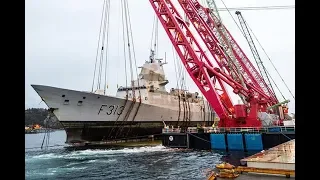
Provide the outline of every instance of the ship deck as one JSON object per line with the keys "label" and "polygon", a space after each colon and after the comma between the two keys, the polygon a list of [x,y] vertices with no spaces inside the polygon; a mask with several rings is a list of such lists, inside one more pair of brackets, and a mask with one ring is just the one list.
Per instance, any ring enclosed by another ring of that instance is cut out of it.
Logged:
{"label": "ship deck", "polygon": [[269,149],[265,151],[262,151],[258,153],[243,159],[241,161],[247,163],[247,167],[260,168],[278,169],[287,170],[295,170],[295,139],[293,139],[289,141]]}

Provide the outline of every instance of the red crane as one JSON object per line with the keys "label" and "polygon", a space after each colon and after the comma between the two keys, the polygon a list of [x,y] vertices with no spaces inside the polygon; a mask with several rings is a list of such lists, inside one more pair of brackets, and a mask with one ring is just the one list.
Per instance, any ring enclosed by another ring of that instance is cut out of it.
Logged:
{"label": "red crane", "polygon": [[[209,15],[209,9],[202,6],[195,0],[178,0],[180,5],[195,28],[210,53],[208,56],[189,29],[189,24],[185,22],[174,6],[171,0],[149,0],[160,21],[187,71],[190,76],[220,118],[219,127],[261,127],[261,122],[258,117],[258,112],[266,112],[268,107],[277,104],[278,101],[275,95],[268,86],[241,49],[231,35],[225,28],[227,36],[220,35],[223,33],[214,33],[219,31],[219,27],[224,26]],[[231,87],[234,93],[242,97],[244,104],[233,105],[226,89],[227,85]],[[230,43],[235,58],[231,58],[231,53],[226,53],[226,49],[218,42],[222,38]]]}

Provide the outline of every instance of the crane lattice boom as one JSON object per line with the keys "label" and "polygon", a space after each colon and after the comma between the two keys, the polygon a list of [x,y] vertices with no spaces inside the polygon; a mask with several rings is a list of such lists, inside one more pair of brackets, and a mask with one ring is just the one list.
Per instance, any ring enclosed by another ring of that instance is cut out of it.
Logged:
{"label": "crane lattice boom", "polygon": [[[219,127],[234,127],[238,126],[255,127],[261,127],[261,122],[258,117],[258,112],[263,111],[265,112],[268,106],[275,104],[276,100],[269,91],[268,88],[260,76],[226,28],[213,16],[213,19],[210,15],[209,9],[203,7],[195,0],[177,0],[211,54],[206,55],[199,43],[189,29],[189,24],[185,22],[170,0],[149,0],[172,43],[188,73],[217,114],[220,119]],[[225,84],[229,85],[233,90],[233,92],[242,96],[246,103],[245,105],[233,105],[231,100],[226,90]],[[213,65],[211,59],[215,60],[217,65]],[[222,29],[225,33],[219,33]],[[226,47],[230,44],[231,48]],[[216,28],[222,26],[223,28]]]}
{"label": "crane lattice boom", "polygon": [[[212,0],[207,0],[207,5],[208,3],[209,9],[208,8],[207,11],[211,18],[207,17],[210,21],[210,18],[213,22],[212,23],[218,24],[220,25],[218,29],[211,25],[212,30],[218,38],[223,45],[227,48],[228,44],[227,46],[223,40],[225,37],[230,44],[232,48],[233,52],[239,61],[241,65],[239,65],[239,69],[244,76],[247,81],[254,83],[254,85],[261,88],[263,92],[271,98],[273,104],[274,103],[278,103],[278,101],[275,95],[273,90],[266,84],[264,80],[247,57],[243,51],[239,46],[230,33],[226,28],[220,21],[214,13],[218,13],[217,11],[213,11],[214,7],[214,4]],[[198,8],[203,8],[196,0],[192,0],[194,4],[199,4]],[[219,34],[219,30],[223,32]],[[227,54],[231,54],[230,50]],[[224,38],[220,36],[225,36]]]}

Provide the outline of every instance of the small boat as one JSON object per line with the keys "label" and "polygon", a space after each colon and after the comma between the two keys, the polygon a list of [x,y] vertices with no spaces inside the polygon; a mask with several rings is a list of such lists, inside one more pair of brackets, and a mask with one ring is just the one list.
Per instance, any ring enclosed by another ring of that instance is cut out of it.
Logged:
{"label": "small boat", "polygon": [[220,164],[218,164],[217,163],[216,168],[221,169],[233,169],[236,167],[228,163],[224,162]]}

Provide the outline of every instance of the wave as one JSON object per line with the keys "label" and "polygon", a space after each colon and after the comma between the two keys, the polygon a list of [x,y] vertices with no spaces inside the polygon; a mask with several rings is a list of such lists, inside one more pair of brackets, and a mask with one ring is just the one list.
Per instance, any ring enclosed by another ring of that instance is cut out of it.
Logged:
{"label": "wave", "polygon": [[59,159],[84,159],[88,157],[97,157],[107,155],[129,154],[136,153],[142,153],[166,151],[170,151],[170,149],[160,145],[156,146],[149,146],[141,147],[129,148],[119,149],[99,150],[86,150],[76,151],[65,153],[51,153],[38,155],[30,156],[26,156],[26,161],[37,160]]}

